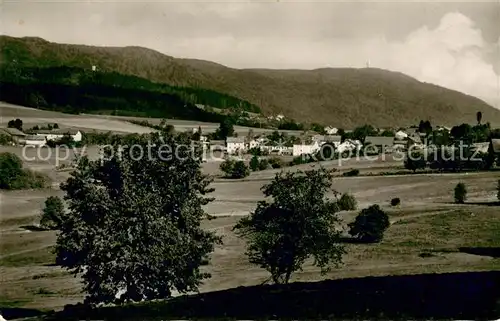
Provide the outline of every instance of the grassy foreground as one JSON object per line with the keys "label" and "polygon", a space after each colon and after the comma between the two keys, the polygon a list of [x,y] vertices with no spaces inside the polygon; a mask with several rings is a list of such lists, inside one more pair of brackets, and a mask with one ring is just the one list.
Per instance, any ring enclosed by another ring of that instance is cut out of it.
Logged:
{"label": "grassy foreground", "polygon": [[[119,308],[111,307],[89,311],[73,306],[57,313],[47,312],[53,302],[65,298],[82,298],[77,289],[77,281],[57,267],[50,266],[54,258],[48,249],[16,254],[0,260],[0,269],[4,271],[21,268],[26,270],[47,269],[45,273],[10,281],[0,299],[2,315],[8,320],[20,317],[38,316],[35,320],[46,318],[53,320],[99,319],[112,320],[151,320],[189,318],[232,318],[245,319],[268,318],[375,318],[494,319],[500,316],[500,218],[497,206],[465,206],[461,208],[426,212],[407,212],[394,209],[390,213],[392,223],[382,243],[374,245],[348,244],[348,254],[343,267],[328,274],[323,280],[317,272],[307,267],[294,278],[296,282],[287,286],[257,285],[261,273],[244,261],[242,244],[230,235],[226,235],[224,249],[229,252],[222,256],[214,255],[212,281],[224,282],[225,278],[234,279],[230,289],[213,290],[197,295],[176,298],[163,302],[131,305]],[[225,226],[235,218],[221,218],[210,222],[211,227],[219,222]],[[235,280],[241,278],[238,271],[245,271],[247,280],[240,288]],[[48,304],[40,310],[29,308],[38,306],[37,302]]]}

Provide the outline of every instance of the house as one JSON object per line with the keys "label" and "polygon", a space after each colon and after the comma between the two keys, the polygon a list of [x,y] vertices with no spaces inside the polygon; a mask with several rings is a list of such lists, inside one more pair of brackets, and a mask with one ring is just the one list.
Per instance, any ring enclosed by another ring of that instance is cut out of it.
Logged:
{"label": "house", "polygon": [[27,146],[44,146],[46,143],[46,139],[44,136],[36,135],[26,135],[24,139],[24,144]]}
{"label": "house", "polygon": [[404,140],[408,138],[408,134],[404,131],[400,130],[395,133],[395,139],[400,141]]}
{"label": "house", "polygon": [[65,129],[40,130],[36,131],[35,130],[35,135],[39,136],[43,136],[47,141],[50,140],[55,141],[60,139],[67,135],[71,136],[73,139],[73,141],[78,142],[82,140],[82,134],[79,130],[75,129],[67,128]]}
{"label": "house", "polygon": [[331,135],[334,135],[338,133],[338,128],[333,127],[329,126],[325,128],[325,132],[326,130],[327,134]]}
{"label": "house", "polygon": [[226,142],[226,149],[228,154],[234,154],[245,151],[246,150],[245,137],[227,137]]}
{"label": "house", "polygon": [[393,149],[394,141],[394,137],[378,136],[367,136],[365,139],[365,146],[374,146],[370,148],[375,147],[378,152],[388,152]]}
{"label": "house", "polygon": [[18,143],[22,143],[27,135],[21,131],[15,128],[4,128],[1,130],[11,137],[13,141]]}
{"label": "house", "polygon": [[311,138],[313,142],[317,142],[320,146],[321,145],[325,143],[330,143],[334,145],[336,149],[341,143],[341,136],[335,135],[315,135]]}
{"label": "house", "polygon": [[361,149],[362,145],[362,143],[358,140],[354,140],[348,139],[346,140],[337,146],[337,150],[339,153],[343,153],[349,151],[358,151]]}

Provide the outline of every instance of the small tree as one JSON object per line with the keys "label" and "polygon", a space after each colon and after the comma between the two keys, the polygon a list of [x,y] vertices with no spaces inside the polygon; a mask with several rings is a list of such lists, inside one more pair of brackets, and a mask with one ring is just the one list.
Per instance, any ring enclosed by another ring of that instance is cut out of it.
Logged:
{"label": "small tree", "polygon": [[7,126],[9,127],[7,128],[15,128],[21,131],[23,130],[23,121],[21,119],[17,118],[17,119],[9,121]]}
{"label": "small tree", "polygon": [[338,198],[337,205],[338,205],[340,210],[345,211],[357,210],[357,202],[354,196],[348,193],[343,193],[339,199]]}
{"label": "small tree", "polygon": [[454,191],[454,193],[455,203],[460,204],[461,204],[465,203],[467,196],[467,191],[466,187],[464,183],[458,183],[455,188]]}
{"label": "small tree", "polygon": [[225,177],[230,178],[236,179],[243,178],[249,175],[249,167],[242,161],[236,161],[232,159],[228,158],[220,165],[220,170],[225,173]]}
{"label": "small tree", "polygon": [[260,162],[258,156],[256,155],[254,155],[251,159],[249,164],[250,168],[252,171],[256,171],[259,170],[259,166]]}
{"label": "small tree", "polygon": [[234,228],[239,236],[244,237],[247,241],[247,254],[251,263],[258,265],[270,272],[272,280],[276,283],[288,283],[293,272],[300,270],[305,261],[310,257],[314,257],[314,264],[319,267],[323,273],[329,270],[332,264],[336,266],[340,263],[345,252],[344,248],[339,242],[339,233],[334,226],[340,221],[336,214],[337,207],[335,203],[326,199],[325,195],[327,191],[331,189],[332,176],[331,172],[323,169],[303,172],[286,173],[280,172],[270,184],[263,186],[262,191],[266,197],[272,197],[272,202],[263,201],[259,202],[257,208],[250,216],[242,218]]}
{"label": "small tree", "polygon": [[46,199],[44,208],[43,208],[41,217],[40,222],[40,226],[44,228],[52,230],[56,230],[60,228],[62,224],[64,217],[64,205],[62,199],[56,196],[51,196]]}
{"label": "small tree", "polygon": [[388,215],[376,204],[364,209],[363,209],[353,222],[349,224],[350,229],[349,234],[363,242],[371,243],[376,242],[380,242],[386,229],[390,226]]}

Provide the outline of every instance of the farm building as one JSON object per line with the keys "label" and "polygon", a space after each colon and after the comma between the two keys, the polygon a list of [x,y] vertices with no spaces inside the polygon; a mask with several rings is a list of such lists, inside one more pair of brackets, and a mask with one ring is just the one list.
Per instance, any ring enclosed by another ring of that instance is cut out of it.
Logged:
{"label": "farm building", "polygon": [[228,154],[234,154],[246,150],[245,137],[227,137],[226,142],[226,147]]}
{"label": "farm building", "polygon": [[66,135],[70,135],[76,143],[82,140],[82,134],[79,130],[75,129],[71,129],[69,128],[67,129],[61,129],[45,130],[41,130],[34,132],[38,136],[42,136],[47,140],[51,140],[55,141],[60,139],[64,137]]}
{"label": "farm building", "polygon": [[46,144],[46,140],[45,137],[38,135],[26,135],[24,139],[24,144],[27,146],[43,146]]}
{"label": "farm building", "polygon": [[394,142],[394,137],[376,136],[367,136],[365,139],[365,145],[368,146],[372,146],[376,148],[379,152],[385,152],[393,148]]}
{"label": "farm building", "polygon": [[305,154],[313,154],[320,150],[320,145],[318,142],[314,142],[311,144],[294,144],[293,146],[292,155],[295,156],[299,156]]}
{"label": "farm building", "polygon": [[360,141],[359,140],[355,140],[347,139],[339,145],[337,146],[337,150],[340,154],[341,153],[348,151],[358,151],[361,149],[362,145]]}
{"label": "farm building", "polygon": [[21,131],[15,128],[4,128],[1,130],[7,134],[7,135],[11,136],[12,140],[18,143],[22,143],[27,135]]}
{"label": "farm building", "polygon": [[498,157],[500,154],[500,139],[491,139],[489,146],[489,152],[493,154]]}

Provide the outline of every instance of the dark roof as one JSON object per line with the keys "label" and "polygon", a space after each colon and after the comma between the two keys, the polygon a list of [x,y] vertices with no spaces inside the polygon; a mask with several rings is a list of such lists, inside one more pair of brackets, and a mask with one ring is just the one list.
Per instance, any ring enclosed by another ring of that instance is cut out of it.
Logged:
{"label": "dark roof", "polygon": [[211,140],[210,143],[210,145],[212,145],[225,146],[225,141],[223,140]]}
{"label": "dark roof", "polygon": [[365,139],[365,144],[368,144],[378,146],[392,146],[394,143],[394,137],[376,136],[367,136]]}
{"label": "dark roof", "polygon": [[34,132],[37,134],[42,134],[46,135],[50,134],[57,135],[66,135],[64,134],[74,135],[78,133],[79,131],[79,130],[71,128],[66,128],[62,129],[44,130],[38,130]]}
{"label": "dark roof", "polygon": [[3,132],[4,131],[8,134],[12,136],[26,136],[26,134],[16,128],[3,128]]}
{"label": "dark roof", "polygon": [[481,142],[479,143],[474,143],[472,144],[472,148],[474,151],[478,151],[484,153],[488,153],[488,151],[490,144],[489,142]]}

